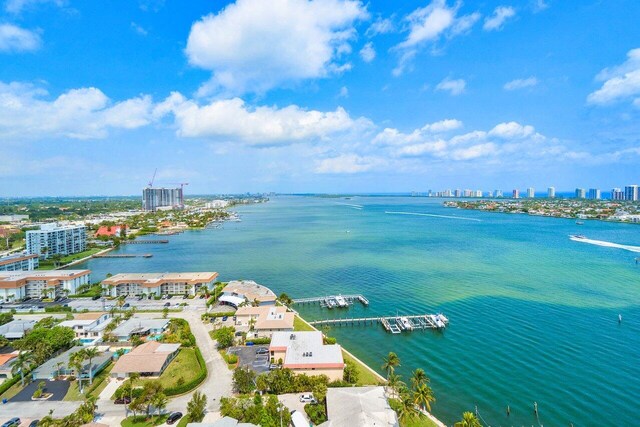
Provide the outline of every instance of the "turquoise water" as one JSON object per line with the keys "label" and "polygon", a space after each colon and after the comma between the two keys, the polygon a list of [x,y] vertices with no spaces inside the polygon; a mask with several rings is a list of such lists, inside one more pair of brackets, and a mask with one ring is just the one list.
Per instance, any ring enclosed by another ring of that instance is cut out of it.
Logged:
{"label": "turquoise water", "polygon": [[[278,197],[266,204],[237,208],[243,220],[212,229],[167,236],[169,244],[124,246],[118,253],[154,253],[153,258],[94,259],[79,267],[93,269],[93,279],[102,279],[107,273],[157,271],[219,271],[221,280],[252,279],[297,298],[337,293],[363,293],[371,302],[370,306],[331,311],[312,306],[299,306],[300,313],[309,320],[333,317],[443,311],[450,319],[450,327],[442,333],[427,331],[392,336],[378,327],[334,327],[330,332],[348,349],[379,371],[383,355],[394,350],[403,361],[399,371],[406,379],[412,370],[421,366],[429,374],[437,399],[432,411],[450,425],[466,410],[477,408],[483,419],[492,425],[635,425],[640,389],[640,269],[633,261],[639,254],[570,241],[568,235],[576,232],[595,239],[640,246],[640,226],[588,221],[581,227],[570,220],[447,209],[439,200],[404,197],[355,197],[349,200],[311,197]],[[386,214],[387,210],[462,217],[466,219]],[[538,402],[539,420],[533,415],[533,401]],[[511,417],[506,417],[506,405],[511,407]],[[624,317],[619,326],[618,313]]]}

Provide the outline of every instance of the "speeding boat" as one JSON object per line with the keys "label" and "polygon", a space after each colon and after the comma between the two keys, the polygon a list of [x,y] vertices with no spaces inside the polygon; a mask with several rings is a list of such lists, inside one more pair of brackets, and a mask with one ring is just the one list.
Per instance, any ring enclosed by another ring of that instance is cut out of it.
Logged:
{"label": "speeding boat", "polygon": [[581,239],[586,239],[586,236],[582,235],[578,235],[580,234],[576,235],[570,235],[570,238]]}

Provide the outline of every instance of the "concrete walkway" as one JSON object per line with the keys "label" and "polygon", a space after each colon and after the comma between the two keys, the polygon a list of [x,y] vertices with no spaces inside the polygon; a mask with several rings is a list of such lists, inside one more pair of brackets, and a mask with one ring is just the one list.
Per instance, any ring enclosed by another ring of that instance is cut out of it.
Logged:
{"label": "concrete walkway", "polygon": [[109,382],[100,394],[99,396],[99,400],[110,400],[110,399],[118,388],[124,383],[124,379],[109,378],[108,380]]}

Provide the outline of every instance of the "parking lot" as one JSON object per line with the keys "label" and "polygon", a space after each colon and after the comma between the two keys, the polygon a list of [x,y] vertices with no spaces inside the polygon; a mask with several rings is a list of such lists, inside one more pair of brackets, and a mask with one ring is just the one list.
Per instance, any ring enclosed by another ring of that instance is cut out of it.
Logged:
{"label": "parking lot", "polygon": [[229,353],[236,354],[239,359],[239,366],[248,367],[258,374],[270,371],[269,370],[270,360],[269,354],[256,354],[259,348],[268,350],[268,346],[238,346],[236,347],[231,347],[226,351]]}
{"label": "parking lot", "polygon": [[[206,306],[206,300],[197,298],[191,299],[185,299],[173,296],[173,298],[156,300],[154,299],[140,299],[137,297],[127,297],[124,302],[122,307],[125,309],[135,307],[139,310],[161,310],[167,307],[170,309],[176,309],[180,308],[180,304],[186,304],[190,307],[203,308]],[[72,308],[79,311],[85,310],[94,311],[107,311],[118,304],[117,300],[100,299],[94,300],[90,298],[74,298],[67,304]]]}
{"label": "parking lot", "polygon": [[45,307],[55,305],[61,305],[66,304],[71,300],[68,298],[62,298],[58,301],[54,302],[53,301],[43,302],[41,299],[33,298],[27,301],[18,303],[0,303],[0,309],[3,311],[9,311],[13,309],[19,312],[27,312],[31,310],[36,311],[42,311]]}

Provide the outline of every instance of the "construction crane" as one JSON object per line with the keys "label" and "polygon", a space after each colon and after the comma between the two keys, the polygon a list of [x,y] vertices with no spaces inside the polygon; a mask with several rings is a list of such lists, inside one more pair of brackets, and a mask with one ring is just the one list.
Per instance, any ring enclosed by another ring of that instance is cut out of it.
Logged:
{"label": "construction crane", "polygon": [[156,168],[154,172],[153,176],[151,180],[148,184],[148,187],[152,187],[153,185],[153,183],[155,179],[157,172],[158,169]]}
{"label": "construction crane", "polygon": [[189,183],[166,183],[169,185],[180,185],[180,187],[182,190],[185,185],[189,185]]}

